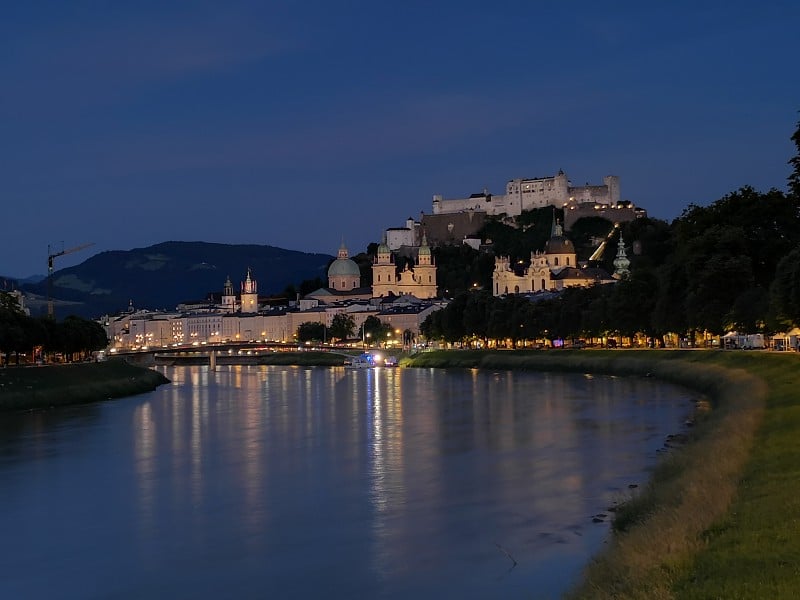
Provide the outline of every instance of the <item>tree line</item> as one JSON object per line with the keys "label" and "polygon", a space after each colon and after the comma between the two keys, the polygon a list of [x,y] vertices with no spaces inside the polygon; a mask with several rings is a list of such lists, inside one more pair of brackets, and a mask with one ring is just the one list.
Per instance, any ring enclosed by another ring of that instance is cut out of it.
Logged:
{"label": "tree line", "polygon": [[12,355],[16,364],[40,359],[46,362],[52,362],[58,359],[68,362],[87,359],[93,351],[104,349],[109,343],[104,329],[98,322],[74,316],[70,316],[59,322],[47,317],[32,318],[22,311],[16,298],[10,293],[0,291],[0,352],[6,365],[10,364]]}
{"label": "tree line", "polygon": [[[367,317],[361,327],[356,330],[355,319],[350,314],[340,313],[333,316],[330,327],[326,327],[323,323],[315,321],[301,323],[298,327],[296,334],[297,341],[302,343],[309,342],[332,342],[350,339],[357,335],[366,343],[372,342],[377,343],[384,342],[394,334],[393,327],[373,315]],[[406,331],[403,338],[404,344],[408,342],[410,332]]]}

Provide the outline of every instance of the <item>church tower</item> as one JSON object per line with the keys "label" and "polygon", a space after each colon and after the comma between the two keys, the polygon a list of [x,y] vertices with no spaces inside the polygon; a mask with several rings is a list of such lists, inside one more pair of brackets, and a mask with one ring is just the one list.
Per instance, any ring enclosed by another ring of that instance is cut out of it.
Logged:
{"label": "church tower", "polygon": [[563,228],[556,218],[555,209],[553,212],[553,222],[551,230],[551,236],[545,245],[545,252],[551,272],[557,274],[566,267],[577,267],[576,251],[572,242],[563,235]]}
{"label": "church tower", "polygon": [[222,298],[222,310],[226,312],[231,312],[231,313],[235,311],[236,301],[230,276],[228,276],[225,281],[223,293]]}
{"label": "church tower", "polygon": [[630,276],[630,261],[627,257],[622,235],[620,232],[620,237],[618,245],[618,252],[613,262],[615,269],[613,276],[616,279],[622,279]]}
{"label": "church tower", "polygon": [[428,246],[426,232],[423,236],[418,253],[418,262],[415,268],[415,278],[417,286],[417,290],[413,294],[417,297],[423,299],[436,297],[437,291],[436,272],[437,268],[434,263],[430,247]]}
{"label": "church tower", "polygon": [[258,310],[258,304],[257,283],[251,276],[251,272],[248,267],[246,279],[242,284],[241,289],[241,313],[256,313]]}
{"label": "church tower", "polygon": [[396,268],[392,258],[391,252],[386,242],[385,234],[382,242],[378,247],[375,261],[372,266],[373,280],[373,297],[387,296],[390,292],[395,293],[394,286],[396,279]]}

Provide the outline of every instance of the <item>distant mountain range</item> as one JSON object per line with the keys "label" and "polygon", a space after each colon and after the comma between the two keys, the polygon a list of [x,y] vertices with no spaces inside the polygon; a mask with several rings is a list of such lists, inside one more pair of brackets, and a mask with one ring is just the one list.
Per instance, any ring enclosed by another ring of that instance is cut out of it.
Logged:
{"label": "distant mountain range", "polygon": [[[325,279],[327,266],[334,257],[324,254],[307,253],[263,245],[233,245],[198,242],[167,242],[144,248],[122,251],[108,251],[98,254],[75,266],[57,271],[53,275],[53,295],[58,319],[71,313],[89,318],[124,311],[131,301],[136,308],[173,310],[180,302],[206,299],[211,292],[220,294],[229,275],[237,294],[249,268],[258,285],[259,295],[267,295],[281,292],[287,285],[318,277]],[[25,293],[33,317],[47,312],[47,280],[17,283]]]}
{"label": "distant mountain range", "polygon": [[46,278],[46,275],[38,274],[23,278],[3,275],[0,275],[0,279],[5,285],[0,287],[5,287],[10,281],[14,281],[18,285],[29,284],[34,284],[40,282]]}

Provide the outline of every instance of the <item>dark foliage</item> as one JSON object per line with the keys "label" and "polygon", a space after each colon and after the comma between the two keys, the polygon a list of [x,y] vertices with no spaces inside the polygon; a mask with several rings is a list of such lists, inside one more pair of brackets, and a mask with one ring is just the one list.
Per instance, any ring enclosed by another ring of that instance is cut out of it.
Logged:
{"label": "dark foliage", "polygon": [[35,318],[25,315],[20,309],[14,298],[4,292],[0,292],[0,352],[4,357],[4,363],[8,363],[12,354],[15,356],[15,362],[19,364],[21,355],[25,355],[25,361],[30,362],[37,358],[47,358],[51,360],[58,354],[67,362],[84,359],[94,351],[104,349],[109,343],[104,329],[98,322],[84,319],[76,316],[70,316],[60,322],[47,318]]}

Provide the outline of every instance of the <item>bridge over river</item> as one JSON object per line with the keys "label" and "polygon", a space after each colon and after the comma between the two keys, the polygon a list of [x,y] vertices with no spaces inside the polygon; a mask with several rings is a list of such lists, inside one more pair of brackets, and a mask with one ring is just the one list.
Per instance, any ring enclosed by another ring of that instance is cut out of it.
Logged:
{"label": "bridge over river", "polygon": [[210,365],[213,369],[217,364],[224,365],[236,364],[240,365],[274,363],[269,357],[274,357],[276,353],[297,352],[324,352],[341,356],[343,360],[363,350],[359,348],[351,349],[322,344],[306,345],[261,342],[263,343],[233,343],[205,344],[197,346],[184,346],[121,352],[114,353],[115,356],[122,356],[129,362],[142,366],[165,365]]}

